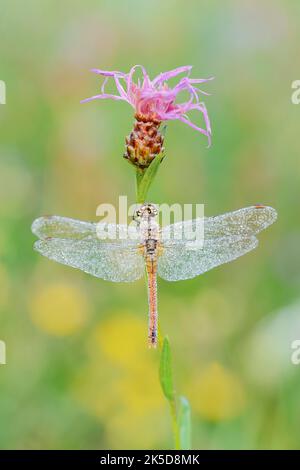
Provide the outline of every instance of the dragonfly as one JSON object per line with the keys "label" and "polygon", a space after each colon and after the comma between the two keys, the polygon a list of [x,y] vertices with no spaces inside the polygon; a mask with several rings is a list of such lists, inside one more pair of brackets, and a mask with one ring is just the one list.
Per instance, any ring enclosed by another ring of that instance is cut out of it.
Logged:
{"label": "dragonfly", "polygon": [[[257,234],[273,223],[277,217],[276,211],[271,207],[260,205],[251,206],[213,217],[203,217],[184,221],[161,227],[157,221],[158,209],[154,204],[146,203],[137,207],[134,214],[135,226],[129,234],[128,225],[87,222],[59,216],[47,216],[36,219],[32,225],[32,232],[39,238],[34,245],[35,250],[49,259],[81,270],[104,280],[116,282],[133,282],[143,277],[146,273],[148,289],[148,347],[157,347],[158,340],[157,276],[170,282],[194,278],[217,266],[230,262],[256,248],[258,244]],[[190,244],[197,241],[199,227],[203,227],[203,243]],[[107,235],[99,237],[99,233],[104,233]]]}

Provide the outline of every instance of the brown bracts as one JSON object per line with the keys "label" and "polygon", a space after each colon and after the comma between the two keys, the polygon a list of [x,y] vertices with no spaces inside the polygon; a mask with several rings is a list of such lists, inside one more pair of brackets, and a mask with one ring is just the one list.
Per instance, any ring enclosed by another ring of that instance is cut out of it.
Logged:
{"label": "brown bracts", "polygon": [[136,120],[132,132],[126,138],[126,151],[123,157],[126,159],[132,164],[142,170],[147,168],[156,156],[164,151],[163,145],[164,141],[164,138],[159,129],[161,121],[141,114],[136,114],[135,117]]}

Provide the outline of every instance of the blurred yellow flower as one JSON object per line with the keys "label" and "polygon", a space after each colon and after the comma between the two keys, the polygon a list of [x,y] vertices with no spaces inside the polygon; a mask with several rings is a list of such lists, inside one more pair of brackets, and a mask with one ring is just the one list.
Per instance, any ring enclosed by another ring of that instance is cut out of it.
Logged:
{"label": "blurred yellow flower", "polygon": [[169,426],[167,405],[161,393],[158,377],[158,356],[147,348],[147,322],[145,317],[139,318],[128,312],[124,311],[113,314],[110,318],[97,325],[88,342],[87,347],[90,360],[84,368],[80,370],[73,386],[73,395],[88,411],[103,421],[109,446],[113,448],[147,448],[156,446],[169,435]]}
{"label": "blurred yellow flower", "polygon": [[107,359],[114,363],[114,364],[130,368],[136,368],[137,362],[137,355],[141,360],[141,356],[146,360],[150,355],[147,346],[147,321],[146,317],[139,319],[127,311],[122,311],[115,315],[109,320],[98,325],[95,329],[91,339],[91,347],[93,352],[97,349],[105,355]]}
{"label": "blurred yellow flower", "polygon": [[58,336],[64,336],[72,334],[78,331],[86,321],[88,310],[88,305],[86,297],[80,289],[64,282],[58,282],[47,285],[40,286],[37,291],[33,293],[29,303],[29,310],[33,323],[47,333]]}
{"label": "blurred yellow flower", "polygon": [[192,383],[190,387],[189,395],[191,399],[192,409],[199,413],[201,417],[210,421],[220,421],[233,418],[241,414],[245,406],[245,394],[242,385],[237,376],[230,371],[225,369],[223,366],[217,363],[211,363]]}

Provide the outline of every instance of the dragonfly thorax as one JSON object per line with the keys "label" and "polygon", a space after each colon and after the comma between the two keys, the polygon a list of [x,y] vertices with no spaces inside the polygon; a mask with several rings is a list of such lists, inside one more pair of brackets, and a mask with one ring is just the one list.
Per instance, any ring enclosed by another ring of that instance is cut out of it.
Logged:
{"label": "dragonfly thorax", "polygon": [[156,257],[158,244],[159,244],[159,240],[160,228],[154,217],[144,218],[140,221],[139,226],[140,233],[142,245],[144,248],[144,256]]}
{"label": "dragonfly thorax", "polygon": [[145,254],[155,254],[159,237],[159,231],[160,233],[159,225],[155,219],[158,213],[157,209],[155,205],[149,203],[145,203],[136,210],[134,218],[138,224],[141,237],[145,250]]}
{"label": "dragonfly thorax", "polygon": [[144,242],[147,240],[154,240],[158,241],[159,237],[159,224],[153,219],[149,219],[147,220],[143,220],[141,221],[139,226],[141,237]]}
{"label": "dragonfly thorax", "polygon": [[158,240],[154,239],[149,239],[145,241],[145,254],[146,256],[155,257],[156,259],[158,244]]}

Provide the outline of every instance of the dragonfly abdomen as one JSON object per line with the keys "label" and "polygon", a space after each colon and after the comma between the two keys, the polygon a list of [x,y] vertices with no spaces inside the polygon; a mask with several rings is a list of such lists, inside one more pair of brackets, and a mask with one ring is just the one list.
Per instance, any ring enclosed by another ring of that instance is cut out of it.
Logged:
{"label": "dragonfly abdomen", "polygon": [[148,291],[149,313],[148,341],[149,347],[157,347],[157,336],[158,322],[157,299],[157,265],[156,260],[153,260],[151,255],[146,256],[146,265],[148,280]]}

